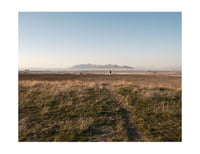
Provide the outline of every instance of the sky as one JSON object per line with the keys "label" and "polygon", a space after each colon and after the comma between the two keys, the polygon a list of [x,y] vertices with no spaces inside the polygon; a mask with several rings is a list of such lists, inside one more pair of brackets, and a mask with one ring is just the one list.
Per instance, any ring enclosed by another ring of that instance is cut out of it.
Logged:
{"label": "sky", "polygon": [[154,68],[174,68],[181,67],[181,12],[19,12],[19,68],[65,68],[79,64],[110,64],[125,65],[137,67]]}

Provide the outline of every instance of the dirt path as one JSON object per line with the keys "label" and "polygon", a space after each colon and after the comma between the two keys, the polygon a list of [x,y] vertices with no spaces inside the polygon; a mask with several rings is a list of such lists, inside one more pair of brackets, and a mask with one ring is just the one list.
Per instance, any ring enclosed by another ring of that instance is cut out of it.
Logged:
{"label": "dirt path", "polygon": [[128,138],[128,141],[140,141],[141,139],[139,134],[138,133],[136,128],[134,127],[133,126],[130,120],[131,119],[130,116],[130,112],[126,107],[123,102],[122,102],[118,100],[120,99],[115,96],[117,95],[112,92],[111,91],[109,87],[109,84],[104,84],[104,89],[107,93],[109,97],[110,96],[114,103],[115,102],[119,108],[119,112],[121,117],[123,129],[125,130]]}

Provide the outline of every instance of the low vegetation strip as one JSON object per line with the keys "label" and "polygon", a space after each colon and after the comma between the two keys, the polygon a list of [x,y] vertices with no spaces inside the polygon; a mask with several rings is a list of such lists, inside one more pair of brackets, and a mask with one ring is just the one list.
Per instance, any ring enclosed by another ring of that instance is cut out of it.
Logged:
{"label": "low vegetation strip", "polygon": [[181,141],[181,88],[177,88],[176,86],[164,86],[167,84],[153,85],[150,86],[134,84],[134,82],[127,82],[123,80],[117,80],[117,82],[112,82],[103,80],[99,81],[65,80],[59,81],[19,80],[19,141],[102,141]]}

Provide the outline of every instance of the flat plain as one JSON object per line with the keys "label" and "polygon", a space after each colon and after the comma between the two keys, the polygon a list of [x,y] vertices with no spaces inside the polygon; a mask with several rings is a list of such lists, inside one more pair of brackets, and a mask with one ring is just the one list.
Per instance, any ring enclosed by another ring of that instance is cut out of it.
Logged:
{"label": "flat plain", "polygon": [[110,141],[145,141],[149,142],[156,141],[182,141],[182,103],[181,72],[159,71],[144,71],[122,72],[124,71],[114,72],[111,76],[106,72],[77,72],[33,72],[19,72],[19,125],[18,129],[19,135],[19,141],[63,141],[67,142],[72,141]]}

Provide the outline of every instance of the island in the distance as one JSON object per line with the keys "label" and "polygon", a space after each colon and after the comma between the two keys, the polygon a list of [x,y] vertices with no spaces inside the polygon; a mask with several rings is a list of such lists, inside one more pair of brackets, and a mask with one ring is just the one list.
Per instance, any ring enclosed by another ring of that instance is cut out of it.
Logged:
{"label": "island in the distance", "polygon": [[128,66],[124,65],[125,66],[121,66],[114,64],[115,65],[109,64],[103,65],[89,64],[78,64],[80,65],[75,65],[69,68],[70,69],[87,69],[91,70],[106,69],[124,69],[122,70],[127,69],[135,69],[135,67]]}

